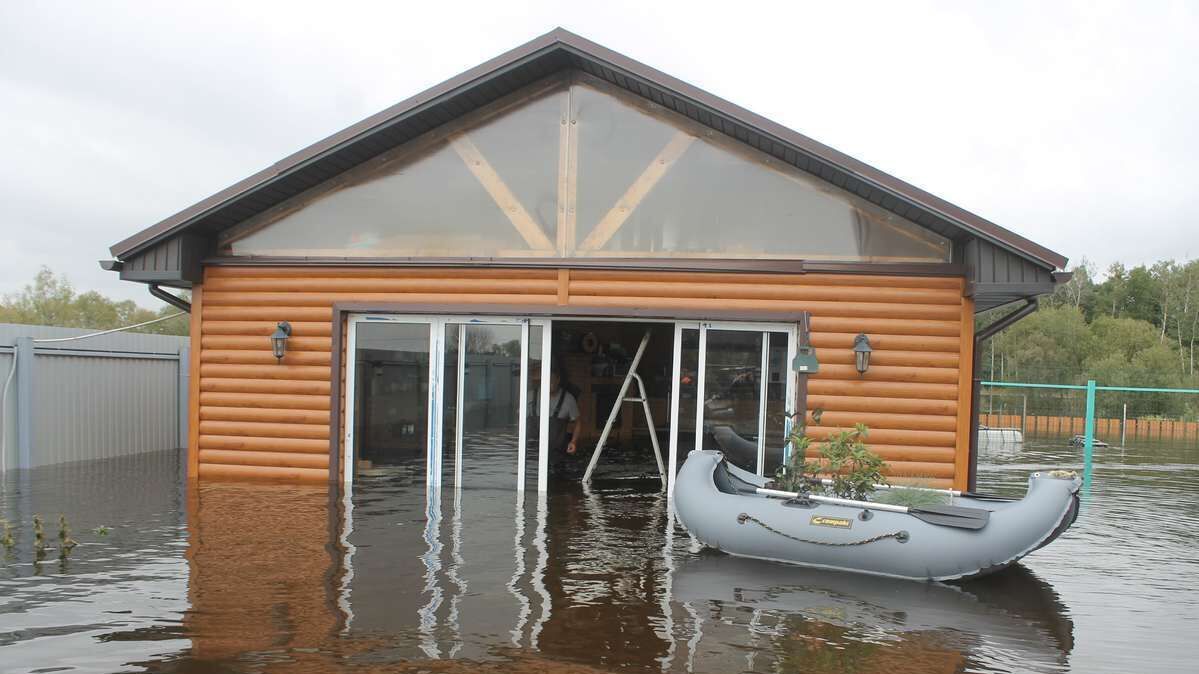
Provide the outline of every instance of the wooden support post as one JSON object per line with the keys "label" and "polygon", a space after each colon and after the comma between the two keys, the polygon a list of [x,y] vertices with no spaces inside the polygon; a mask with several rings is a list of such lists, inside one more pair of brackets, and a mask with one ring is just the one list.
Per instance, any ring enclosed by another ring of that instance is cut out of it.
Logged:
{"label": "wooden support post", "polygon": [[570,301],[569,293],[570,277],[570,269],[558,269],[557,305],[562,306],[567,306]]}
{"label": "wooden support post", "polygon": [[974,362],[974,303],[972,298],[963,296],[960,335],[961,351],[959,355],[958,384],[958,410],[956,422],[956,450],[954,476],[954,489],[967,490],[972,472],[971,462],[978,460],[971,452],[971,438],[977,423],[973,418],[971,409],[972,389],[974,374],[972,366]]}
{"label": "wooden support post", "polygon": [[464,133],[450,137],[450,144],[517,230],[532,250],[553,251],[555,247],[538,224],[525,209],[514,194],[478,149]]}
{"label": "wooden support post", "polygon": [[617,202],[599,222],[579,246],[579,250],[588,251],[599,250],[611,239],[641,202],[697,138],[684,131],[678,131],[631,185]]}
{"label": "wooden support post", "polygon": [[576,243],[576,201],[578,176],[577,167],[578,128],[573,113],[573,87],[569,87],[567,93],[563,98],[560,114],[558,179],[558,216],[556,237],[559,257],[568,257],[572,254]]}

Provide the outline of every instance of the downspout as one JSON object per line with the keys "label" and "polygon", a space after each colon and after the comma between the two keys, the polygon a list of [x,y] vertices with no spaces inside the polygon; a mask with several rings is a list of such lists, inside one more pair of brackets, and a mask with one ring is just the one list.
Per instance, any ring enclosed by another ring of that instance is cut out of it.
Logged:
{"label": "downspout", "polygon": [[156,284],[149,284],[148,288],[151,295],[187,313],[191,313],[191,304],[177,296],[171,294],[164,291]]}
{"label": "downspout", "polygon": [[975,333],[973,349],[971,405],[970,413],[971,425],[969,455],[968,490],[975,491],[977,487],[978,432],[978,415],[980,399],[981,381],[979,374],[981,367],[981,345],[985,341],[1036,311],[1038,307],[1038,298],[1032,297],[1025,300],[1026,304]]}

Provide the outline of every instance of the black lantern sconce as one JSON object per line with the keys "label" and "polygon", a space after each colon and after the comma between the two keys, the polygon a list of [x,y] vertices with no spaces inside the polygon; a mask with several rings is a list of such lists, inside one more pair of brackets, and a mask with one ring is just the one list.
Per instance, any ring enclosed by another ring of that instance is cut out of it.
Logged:
{"label": "black lantern sconce", "polygon": [[280,363],[285,354],[287,346],[287,341],[291,334],[292,329],[288,322],[284,321],[278,323],[276,329],[270,338],[271,340],[272,350],[274,355]]}
{"label": "black lantern sconce", "polygon": [[868,370],[872,351],[868,336],[865,334],[858,334],[854,340],[853,350],[855,359],[855,368],[859,374],[863,374]]}

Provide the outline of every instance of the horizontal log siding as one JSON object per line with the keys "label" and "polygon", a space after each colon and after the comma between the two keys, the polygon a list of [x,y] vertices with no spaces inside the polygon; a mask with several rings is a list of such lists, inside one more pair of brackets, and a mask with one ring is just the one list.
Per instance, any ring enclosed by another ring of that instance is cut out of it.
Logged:
{"label": "horizontal log siding", "polygon": [[[809,381],[809,408],[826,410],[821,425],[810,432],[818,440],[859,420],[871,427],[870,445],[887,460],[896,478],[917,478],[935,485],[961,485],[967,453],[959,418],[959,406],[968,403],[969,391],[960,390],[963,318],[970,309],[963,299],[961,278],[810,274],[797,275],[577,270],[561,275],[553,269],[474,269],[242,267],[211,267],[206,270],[200,324],[198,473],[201,477],[327,480],[333,303],[421,303],[463,305],[540,305],[569,315],[571,307],[601,307],[620,310],[811,311],[813,343],[817,348],[822,370]],[[857,332],[869,333],[874,351],[870,371],[858,376],[850,349]],[[294,330],[282,365],[275,362],[267,338],[281,319],[291,322]],[[345,408],[333,412],[344,428]],[[336,379],[344,385],[344,366]]]}
{"label": "horizontal log siding", "polygon": [[[332,306],[334,302],[491,304],[556,304],[557,270],[458,269],[392,270],[377,269],[211,268],[206,269],[200,318],[197,468],[200,478],[243,478],[324,481],[329,477],[330,385],[332,358]],[[275,362],[268,338],[279,321],[290,321],[293,331],[282,364]],[[344,424],[344,407],[336,411],[340,425]],[[344,385],[344,366],[337,378]]]}
{"label": "horizontal log siding", "polygon": [[[821,364],[819,373],[809,379],[808,408],[825,410],[820,426],[811,425],[809,434],[816,440],[811,455],[818,455],[820,440],[859,421],[870,426],[869,445],[889,463],[888,474],[901,482],[920,482],[935,486],[965,488],[969,435],[960,431],[959,411],[968,403],[970,391],[961,386],[962,377],[963,327],[973,318],[971,309],[962,296],[963,280],[936,276],[924,278],[835,274],[777,275],[583,271],[571,271],[568,306],[700,309],[718,307],[724,309],[810,311],[813,342]],[[874,350],[867,374],[858,375],[851,349],[855,335],[867,332]]]}

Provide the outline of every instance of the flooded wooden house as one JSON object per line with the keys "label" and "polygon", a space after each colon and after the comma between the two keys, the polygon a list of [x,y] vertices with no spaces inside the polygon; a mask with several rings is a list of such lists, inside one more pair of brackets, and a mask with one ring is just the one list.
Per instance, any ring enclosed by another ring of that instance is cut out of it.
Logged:
{"label": "flooded wooden house", "polygon": [[[241,478],[328,482],[342,489],[363,475],[399,469],[432,486],[467,484],[543,490],[555,479],[637,466],[667,482],[692,448],[719,448],[747,469],[770,475],[783,461],[787,426],[797,410],[824,412],[807,431],[816,440],[861,421],[891,474],[964,489],[973,477],[975,313],[1003,305],[1017,306],[999,328],[1026,314],[1064,278],[1065,257],[822,144],[604,47],[559,28],[327,138],[113,246],[107,268],[192,311],[189,476],[203,480]],[[573,468],[559,470],[562,390],[575,402]],[[170,288],[191,290],[190,304],[174,297]],[[589,462],[602,437],[603,461]]]}

